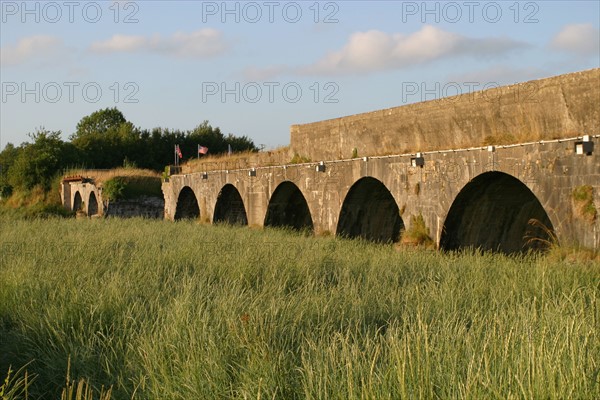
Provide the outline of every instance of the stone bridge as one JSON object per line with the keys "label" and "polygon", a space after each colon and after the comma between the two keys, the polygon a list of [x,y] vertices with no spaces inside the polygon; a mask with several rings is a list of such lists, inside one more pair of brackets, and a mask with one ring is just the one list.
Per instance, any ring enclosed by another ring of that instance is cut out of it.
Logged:
{"label": "stone bridge", "polygon": [[393,242],[417,224],[425,225],[436,244],[445,249],[468,247],[514,252],[542,246],[554,240],[568,245],[600,246],[600,227],[593,195],[600,191],[600,162],[594,147],[600,132],[600,68],[460,96],[291,127],[291,151],[318,162],[292,165],[258,166],[250,169],[208,170],[182,175],[173,175],[163,186],[166,219],[198,218],[207,223],[223,222],[255,226],[283,226],[348,237],[360,237],[379,242]]}
{"label": "stone bridge", "polygon": [[133,199],[121,200],[109,202],[103,195],[103,184],[97,184],[94,178],[90,177],[94,175],[94,170],[82,171],[84,175],[77,175],[64,177],[61,183],[61,200],[64,207],[69,210],[77,212],[82,211],[87,217],[105,217],[109,216],[122,217],[134,217],[163,218],[164,201],[162,198],[153,196],[143,196]]}
{"label": "stone bridge", "polygon": [[600,190],[600,162],[592,147],[599,140],[599,135],[517,144],[389,156],[369,157],[292,165],[261,167],[251,169],[211,171],[173,176],[162,185],[165,201],[165,217],[169,219],[199,218],[208,224],[221,222],[255,226],[282,226],[311,230],[318,234],[334,234],[347,237],[362,237],[373,241],[388,242],[399,240],[403,232],[422,216],[431,236],[441,248],[452,249],[471,246],[506,252],[514,252],[542,246],[554,236],[561,242],[596,247],[600,246],[600,225],[591,196]]}
{"label": "stone bridge", "polygon": [[600,68],[474,93],[291,127],[291,151],[316,162],[293,165],[259,166],[249,169],[208,170],[182,175],[173,175],[162,187],[165,199],[165,219],[198,218],[207,223],[223,222],[255,226],[283,226],[348,237],[360,237],[379,242],[394,242],[418,224],[425,225],[436,244],[443,249],[474,247],[511,253],[541,246],[554,241],[569,245],[600,247],[600,222],[594,201],[600,189],[600,161],[596,151],[600,128]]}

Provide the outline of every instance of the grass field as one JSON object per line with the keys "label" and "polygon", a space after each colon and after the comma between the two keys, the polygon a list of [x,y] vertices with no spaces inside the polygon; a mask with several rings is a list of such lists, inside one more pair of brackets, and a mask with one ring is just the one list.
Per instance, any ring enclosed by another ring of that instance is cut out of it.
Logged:
{"label": "grass field", "polygon": [[356,241],[307,237],[287,232],[141,220],[20,220],[4,217],[0,221],[0,386],[12,365],[9,383],[2,386],[0,398],[22,398],[26,370],[28,398],[60,398],[69,375],[71,387],[82,379],[93,388],[93,399],[110,388],[113,399],[411,399],[415,398],[504,399],[523,398],[600,399],[600,264],[588,261],[565,261],[544,255],[515,258],[486,254],[443,254],[429,250],[402,250]]}

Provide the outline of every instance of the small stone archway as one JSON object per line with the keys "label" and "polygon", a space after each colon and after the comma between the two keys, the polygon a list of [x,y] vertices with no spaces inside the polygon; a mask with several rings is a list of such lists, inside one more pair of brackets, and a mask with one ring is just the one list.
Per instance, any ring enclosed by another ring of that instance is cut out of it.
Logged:
{"label": "small stone archway", "polygon": [[339,237],[356,238],[360,237],[375,242],[386,243],[397,242],[400,238],[401,233],[404,228],[404,223],[400,215],[399,209],[392,194],[382,182],[372,177],[364,177],[353,184],[345,198],[341,209],[336,232]]}
{"label": "small stone archway", "polygon": [[82,209],[83,202],[82,199],[81,195],[79,191],[76,191],[74,197],[73,201],[72,210],[76,212]]}
{"label": "small stone archway", "polygon": [[87,215],[90,216],[97,215],[98,213],[98,202],[94,191],[91,191],[89,197],[88,204],[88,208]]}
{"label": "small stone archway", "polygon": [[455,199],[447,215],[440,240],[440,249],[455,250],[463,248],[475,248],[500,252],[508,254],[547,248],[555,237],[554,228],[546,212],[540,202],[531,190],[517,178],[505,173],[496,171],[483,173],[472,180],[461,190]]}
{"label": "small stone archway", "polygon": [[293,183],[289,181],[285,181],[277,186],[270,199],[264,222],[264,226],[282,227],[288,227],[297,230],[307,230],[312,232],[314,228],[312,217],[306,200],[300,189]]}
{"label": "small stone archway", "polygon": [[185,186],[180,192],[178,197],[174,219],[177,220],[192,219],[196,219],[200,217],[200,211],[197,199],[193,190],[189,186]]}
{"label": "small stone archway", "polygon": [[236,187],[231,184],[226,184],[221,190],[218,195],[214,213],[213,223],[225,223],[233,225],[248,225],[248,220],[246,210],[241,196]]}

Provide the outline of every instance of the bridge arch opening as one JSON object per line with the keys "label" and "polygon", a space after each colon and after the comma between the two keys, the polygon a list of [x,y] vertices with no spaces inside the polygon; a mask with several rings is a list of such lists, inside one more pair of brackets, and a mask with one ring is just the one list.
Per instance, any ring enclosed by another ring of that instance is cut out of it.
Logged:
{"label": "bridge arch opening", "polygon": [[95,193],[92,191],[89,196],[88,204],[88,208],[87,215],[90,216],[97,215],[98,213],[98,202]]}
{"label": "bridge arch opening", "polygon": [[226,184],[221,190],[218,195],[214,213],[213,223],[218,223],[222,222],[233,225],[248,225],[248,220],[244,204],[241,196],[236,187],[231,184]]}
{"label": "bridge arch opening", "polygon": [[386,243],[397,242],[400,238],[401,232],[404,228],[404,223],[400,215],[399,209],[393,196],[382,182],[372,177],[365,177],[357,181],[350,189],[343,203],[337,227],[337,236],[352,238],[360,237],[375,242]]}
{"label": "bridge arch opening", "polygon": [[76,191],[74,197],[72,209],[73,211],[77,211],[81,210],[82,206],[82,199],[81,195],[79,191]]}
{"label": "bridge arch opening", "polygon": [[264,224],[265,226],[282,227],[288,227],[297,230],[304,230],[313,231],[314,227],[313,222],[307,202],[299,188],[293,183],[289,181],[284,181],[275,190],[269,202]]}
{"label": "bridge arch opening", "polygon": [[192,219],[196,219],[200,217],[200,211],[196,196],[193,191],[190,187],[186,186],[180,192],[178,197],[175,215],[174,220]]}
{"label": "bridge arch opening", "polygon": [[458,194],[447,215],[440,240],[440,248],[447,250],[454,250],[462,248],[476,248],[509,254],[547,248],[554,233],[554,228],[545,210],[537,198],[526,185],[513,176],[500,172],[486,172],[471,180]]}

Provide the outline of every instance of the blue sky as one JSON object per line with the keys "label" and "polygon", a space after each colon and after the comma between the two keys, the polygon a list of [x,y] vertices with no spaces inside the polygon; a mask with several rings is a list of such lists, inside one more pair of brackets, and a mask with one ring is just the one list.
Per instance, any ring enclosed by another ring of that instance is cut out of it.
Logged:
{"label": "blue sky", "polygon": [[167,1],[25,2],[1,0],[1,58],[0,149],[8,142],[20,144],[38,127],[62,131],[65,139],[74,132],[78,120],[101,108],[118,107],[137,127],[191,129],[205,120],[227,132],[247,136],[269,148],[289,144],[289,126],[380,109],[600,66],[599,1],[459,1],[455,2],[365,1],[280,1],[235,2]]}

